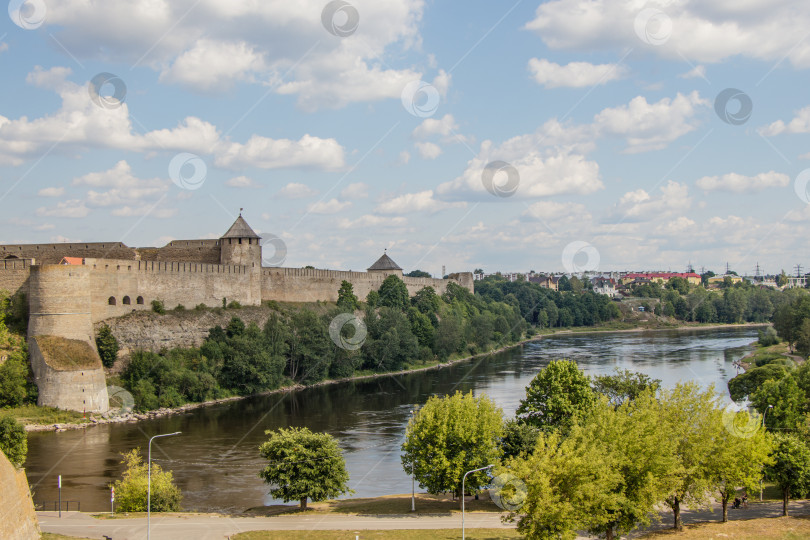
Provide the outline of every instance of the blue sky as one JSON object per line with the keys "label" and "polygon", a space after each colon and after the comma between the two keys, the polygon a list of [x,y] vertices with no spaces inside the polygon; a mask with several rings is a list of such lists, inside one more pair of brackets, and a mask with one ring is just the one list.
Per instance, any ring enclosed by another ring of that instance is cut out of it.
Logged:
{"label": "blue sky", "polygon": [[286,246],[284,265],[358,270],[369,266],[384,249],[405,269],[461,271],[481,267],[487,271],[684,270],[686,265],[750,273],[758,262],[769,273],[810,263],[806,256],[810,207],[810,147],[810,96],[805,89],[810,61],[810,5],[798,0],[640,1],[557,0],[549,2],[297,1],[134,0],[107,2],[80,0],[12,0],[0,26],[0,221],[0,243],[120,240],[132,246],[164,245],[168,240],[220,236],[240,211],[259,234],[278,236]]}

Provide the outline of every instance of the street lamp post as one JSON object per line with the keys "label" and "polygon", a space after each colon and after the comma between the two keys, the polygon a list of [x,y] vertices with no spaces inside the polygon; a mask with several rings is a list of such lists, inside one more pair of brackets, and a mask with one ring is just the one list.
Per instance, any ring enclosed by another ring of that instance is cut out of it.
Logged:
{"label": "street lamp post", "polygon": [[150,438],[148,446],[148,479],[147,502],[147,540],[150,540],[151,536],[151,447],[152,441],[156,438],[178,435],[182,432],[175,432],[168,434],[162,434],[156,435]]}
{"label": "street lamp post", "polygon": [[[768,410],[774,408],[772,407],[774,406],[769,404],[768,406],[763,413],[762,422],[762,427],[765,428],[765,417],[768,411]],[[763,480],[761,476],[760,483],[760,500],[762,503],[763,499]]]}
{"label": "street lamp post", "polygon": [[472,473],[489,469],[496,465],[492,464],[484,467],[468,471],[464,475],[462,481],[462,490],[461,494],[462,504],[462,540],[465,540],[465,486],[466,476]]}

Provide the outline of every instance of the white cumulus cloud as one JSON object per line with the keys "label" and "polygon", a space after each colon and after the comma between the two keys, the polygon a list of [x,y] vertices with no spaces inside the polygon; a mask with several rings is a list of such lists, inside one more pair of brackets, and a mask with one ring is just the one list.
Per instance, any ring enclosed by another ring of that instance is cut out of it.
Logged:
{"label": "white cumulus cloud", "polygon": [[759,191],[768,188],[786,187],[790,182],[790,177],[786,174],[770,171],[752,176],[747,176],[735,173],[731,173],[720,176],[706,176],[701,178],[696,181],[696,185],[700,188],[706,191],[726,191],[740,193]]}
{"label": "white cumulus cloud", "polygon": [[545,59],[531,58],[527,67],[537,83],[547,88],[568,87],[583,87],[604,84],[613,80],[617,80],[626,76],[629,71],[628,67],[615,64],[593,64],[586,62],[572,62],[563,66]]}

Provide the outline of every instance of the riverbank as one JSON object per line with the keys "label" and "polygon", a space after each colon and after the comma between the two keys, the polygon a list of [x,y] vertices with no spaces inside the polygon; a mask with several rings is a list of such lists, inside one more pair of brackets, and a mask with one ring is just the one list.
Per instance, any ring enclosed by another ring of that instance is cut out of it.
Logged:
{"label": "riverbank", "polygon": [[346,378],[324,380],[308,386],[292,385],[249,396],[237,396],[186,404],[172,408],[163,408],[141,413],[127,413],[108,417],[90,414],[84,422],[28,423],[24,427],[29,432],[50,431],[61,431],[86,428],[90,426],[119,423],[129,423],[152,419],[168,415],[182,413],[199,408],[241,400],[251,397],[286,393],[308,388],[395,376],[441,369],[465,362],[484,359],[511,349],[523,346],[527,343],[539,341],[549,337],[571,334],[653,332],[668,330],[686,331],[691,330],[704,330],[766,326],[762,323],[718,324],[683,323],[678,325],[657,325],[653,327],[648,324],[635,324],[631,327],[624,327],[626,323],[614,323],[603,326],[568,328],[541,332],[513,344],[499,347],[483,353],[455,358],[445,362],[430,362],[423,365],[418,364],[406,369],[394,372],[374,373],[361,374]]}

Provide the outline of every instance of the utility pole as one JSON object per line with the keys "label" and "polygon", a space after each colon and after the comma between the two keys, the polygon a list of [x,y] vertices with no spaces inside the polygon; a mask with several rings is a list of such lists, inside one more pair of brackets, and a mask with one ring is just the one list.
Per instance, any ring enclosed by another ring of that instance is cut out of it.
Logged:
{"label": "utility pole", "polygon": [[801,272],[802,268],[802,264],[798,264],[795,266],[796,270],[796,277],[798,278],[802,277]]}

